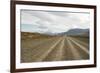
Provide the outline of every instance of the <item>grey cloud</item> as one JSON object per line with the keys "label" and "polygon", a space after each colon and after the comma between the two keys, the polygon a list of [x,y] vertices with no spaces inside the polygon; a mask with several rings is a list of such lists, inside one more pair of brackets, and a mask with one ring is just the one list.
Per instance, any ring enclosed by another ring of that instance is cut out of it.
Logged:
{"label": "grey cloud", "polygon": [[51,21],[55,18],[47,12],[43,11],[36,11],[28,10],[30,11],[26,10],[21,11],[29,14],[39,19],[49,21]]}
{"label": "grey cloud", "polygon": [[67,31],[72,28],[76,26],[80,28],[85,28],[89,26],[84,23],[90,24],[88,23],[90,22],[86,22],[88,21],[84,19],[89,16],[85,15],[87,16],[83,18],[84,22],[83,24],[80,19],[82,16],[80,18],[80,15],[76,13],[72,13],[60,12],[56,12],[42,11],[32,11],[28,10],[30,11],[26,10],[22,10],[22,13],[26,13],[26,16],[24,15],[23,19],[22,19],[25,24],[26,22],[34,26],[32,30],[32,31],[36,32],[47,33],[57,33]]}
{"label": "grey cloud", "polygon": [[48,12],[51,14],[62,17],[69,16],[67,12],[59,11],[58,12],[52,11],[53,12]]}

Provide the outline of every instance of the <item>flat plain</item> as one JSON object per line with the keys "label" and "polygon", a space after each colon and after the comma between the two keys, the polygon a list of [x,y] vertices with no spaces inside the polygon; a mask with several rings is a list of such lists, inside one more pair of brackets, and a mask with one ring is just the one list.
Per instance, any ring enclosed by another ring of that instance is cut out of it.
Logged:
{"label": "flat plain", "polygon": [[89,59],[89,36],[85,36],[87,35],[85,34],[81,36],[77,35],[70,36],[72,35],[59,35],[61,36],[55,35],[48,35],[36,33],[22,32],[21,33],[21,62],[23,63],[27,62],[25,63],[34,62],[42,62],[51,61],[49,62],[54,61],[61,61],[76,60],[85,60]]}

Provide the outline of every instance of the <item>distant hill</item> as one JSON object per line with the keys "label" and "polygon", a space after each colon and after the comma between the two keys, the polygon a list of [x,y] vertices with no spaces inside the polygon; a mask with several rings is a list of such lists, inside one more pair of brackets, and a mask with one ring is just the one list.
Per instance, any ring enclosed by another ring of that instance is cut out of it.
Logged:
{"label": "distant hill", "polygon": [[61,36],[65,35],[74,36],[78,36],[76,35],[81,36],[89,36],[89,29],[81,29],[78,28],[74,29],[70,29],[69,31],[61,33],[51,34],[47,33],[49,34],[43,33],[36,33],[32,32],[34,33],[30,32],[21,32],[21,37],[24,38],[46,38],[56,36]]}
{"label": "distant hill", "polygon": [[32,38],[36,39],[39,38],[37,39],[42,38],[47,38],[52,37],[54,36],[46,35],[38,33],[26,32],[21,32],[21,39],[32,39]]}
{"label": "distant hill", "polygon": [[88,37],[89,33],[89,29],[82,29],[76,28],[78,29],[70,29],[70,30],[66,32],[60,33],[57,35],[87,35]]}

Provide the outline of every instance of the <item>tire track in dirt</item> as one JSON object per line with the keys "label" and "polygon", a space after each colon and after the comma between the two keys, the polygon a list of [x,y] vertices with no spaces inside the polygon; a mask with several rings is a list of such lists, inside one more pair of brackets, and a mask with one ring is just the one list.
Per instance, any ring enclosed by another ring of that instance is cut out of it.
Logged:
{"label": "tire track in dirt", "polygon": [[76,40],[72,40],[71,38],[68,39],[78,46],[84,51],[88,54],[89,54],[89,50],[82,44],[79,44],[81,43],[74,41]]}
{"label": "tire track in dirt", "polygon": [[75,49],[75,45],[73,45],[72,41],[68,38],[70,37],[66,37],[66,40],[69,46],[69,51],[71,51],[73,56],[72,58],[75,60],[81,59],[81,57],[78,50],[77,49],[76,47]]}
{"label": "tire track in dirt", "polygon": [[62,37],[61,40],[54,48],[43,61],[58,61],[62,60],[63,51],[64,43],[64,39]]}
{"label": "tire track in dirt", "polygon": [[[88,44],[86,41],[86,43],[82,41],[81,40],[74,37],[75,38],[68,36],[61,36],[63,37],[58,37],[45,39],[41,39],[31,40],[31,43],[29,40],[25,45],[23,41],[23,45],[24,44],[21,50],[22,50],[21,52],[22,62],[34,62],[49,61],[56,61],[71,60],[79,60],[83,59],[82,54],[84,55],[84,53],[81,54],[82,50],[83,51],[86,53],[85,56],[89,55],[89,50],[87,48]],[[28,47],[27,45],[28,42]]]}
{"label": "tire track in dirt", "polygon": [[81,40],[76,38],[70,37],[71,39],[76,41],[76,42],[81,44],[87,47],[88,47],[88,44],[85,42],[81,41]]}
{"label": "tire track in dirt", "polygon": [[60,39],[58,40],[57,40],[55,44],[54,44],[50,47],[49,47],[47,51],[44,52],[41,56],[36,59],[36,61],[42,61],[49,55],[47,54],[51,54],[49,53],[53,54],[51,53],[54,48],[55,50],[55,48],[61,41],[61,39]]}
{"label": "tire track in dirt", "polygon": [[[44,42],[41,44],[35,47],[34,48],[34,44],[32,48],[24,48],[20,49],[23,51],[21,51],[22,61],[25,62],[29,62],[34,61],[32,62],[37,61],[36,59],[40,57],[42,55],[50,49],[48,48],[53,46],[51,45],[53,45],[59,40],[57,39],[51,39],[53,40],[49,40],[45,42]],[[43,41],[43,40],[44,39],[40,40]],[[36,42],[32,41],[35,43],[36,43]],[[38,39],[37,41],[38,44]]]}

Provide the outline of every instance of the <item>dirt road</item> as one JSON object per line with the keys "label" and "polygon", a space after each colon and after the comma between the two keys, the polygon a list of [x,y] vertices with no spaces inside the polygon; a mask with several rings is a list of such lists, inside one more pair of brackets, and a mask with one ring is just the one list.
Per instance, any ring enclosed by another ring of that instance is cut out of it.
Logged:
{"label": "dirt road", "polygon": [[35,39],[22,40],[21,49],[21,62],[34,62],[49,61],[60,61],[75,60],[82,60],[89,59],[89,44],[88,40],[89,42],[88,38],[84,37],[75,37],[67,36],[64,36],[60,37],[56,37],[41,39],[43,38]]}

